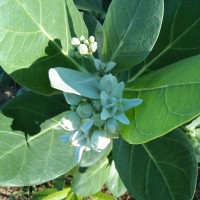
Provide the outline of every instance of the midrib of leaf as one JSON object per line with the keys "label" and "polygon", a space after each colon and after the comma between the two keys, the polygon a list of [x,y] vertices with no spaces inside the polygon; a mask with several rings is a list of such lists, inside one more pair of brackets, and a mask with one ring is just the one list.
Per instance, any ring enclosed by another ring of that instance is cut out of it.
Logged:
{"label": "midrib of leaf", "polygon": [[32,137],[26,141],[24,136],[25,143],[24,141],[20,144],[11,150],[7,152],[1,156],[0,155],[0,159],[1,159],[6,155],[11,153],[24,145],[30,142],[38,137],[39,137],[43,134],[49,131],[50,130],[57,128],[59,125],[60,127],[60,121],[59,123],[42,131],[38,134]]}
{"label": "midrib of leaf", "polygon": [[136,79],[141,75],[143,75],[141,74],[147,70],[147,68],[148,68],[158,59],[170,49],[172,49],[172,46],[176,44],[183,36],[189,32],[191,28],[193,28],[196,24],[200,22],[200,19],[197,20],[187,29],[178,37],[173,41],[172,40],[170,36],[170,43],[155,57],[149,62],[141,68],[141,70],[130,79],[127,81],[130,82]]}
{"label": "midrib of leaf", "polygon": [[[140,7],[143,1],[144,0],[141,0],[137,8],[135,13],[134,14],[130,23],[129,24],[128,29],[127,27],[126,31],[123,36],[118,45],[116,49],[113,53],[110,59],[109,60],[109,61],[113,61],[117,55],[118,52],[123,44],[123,42],[127,35],[129,31],[132,26],[134,18],[136,15],[138,11],[138,10]],[[126,11],[128,16],[129,16],[127,9]],[[115,19],[113,23],[115,24]],[[113,14],[113,18],[114,20],[114,16]],[[127,4],[127,1],[126,2]]]}
{"label": "midrib of leaf", "polygon": [[163,179],[163,180],[167,186],[169,192],[173,200],[175,200],[173,196],[172,192],[170,188],[170,186],[165,178],[163,173],[162,172],[162,171],[158,165],[155,159],[151,153],[145,145],[146,144],[142,144],[142,145],[149,156],[150,158],[154,163],[159,172]]}
{"label": "midrib of leaf", "polygon": [[[60,48],[60,47],[56,42],[55,43],[53,39],[45,30],[31,15],[26,9],[23,5],[23,4],[18,1],[20,0],[16,0],[17,3],[23,8],[26,13],[36,25],[47,38],[52,41],[52,42],[59,51],[74,64],[75,64],[80,71],[87,72],[87,70],[81,66],[78,62],[75,61],[72,57],[68,56],[68,50],[66,51]],[[65,8],[64,12],[65,10],[65,23],[66,29],[67,30],[67,22],[66,20],[67,16],[66,12],[67,12],[65,6],[62,6]],[[68,40],[67,31],[66,32],[67,46],[67,48],[68,48]],[[41,2],[40,0],[40,4],[41,6]],[[41,13],[40,16],[41,18]]]}
{"label": "midrib of leaf", "polygon": [[197,85],[195,84],[199,85],[200,83],[200,82],[190,82],[188,83],[183,83],[177,84],[165,85],[156,87],[148,88],[133,89],[129,88],[125,88],[124,91],[134,92],[138,92],[147,91],[154,90],[165,89],[169,87],[174,87],[174,86],[176,87],[188,85]]}

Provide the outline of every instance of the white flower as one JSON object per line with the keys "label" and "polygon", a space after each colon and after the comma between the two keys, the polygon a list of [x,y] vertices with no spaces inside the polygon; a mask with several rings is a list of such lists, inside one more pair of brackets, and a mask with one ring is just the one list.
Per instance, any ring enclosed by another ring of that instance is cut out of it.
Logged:
{"label": "white flower", "polygon": [[89,49],[90,53],[94,53],[97,49],[97,42],[94,42],[89,44]]}
{"label": "white flower", "polygon": [[80,44],[80,40],[78,38],[74,37],[71,39],[71,43],[73,47],[78,47]]}
{"label": "white flower", "polygon": [[79,52],[82,56],[88,54],[88,48],[86,44],[80,44],[78,48],[77,48]]}
{"label": "white flower", "polygon": [[93,43],[95,41],[95,37],[94,36],[90,36],[88,40],[89,40],[90,43]]}

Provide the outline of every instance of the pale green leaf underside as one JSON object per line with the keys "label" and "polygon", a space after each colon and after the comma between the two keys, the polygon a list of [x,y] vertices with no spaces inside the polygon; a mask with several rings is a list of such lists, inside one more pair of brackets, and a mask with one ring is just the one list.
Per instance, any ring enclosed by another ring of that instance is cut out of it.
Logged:
{"label": "pale green leaf underside", "polygon": [[138,0],[134,1],[124,0],[113,0],[110,6],[103,26],[104,30],[104,38],[103,55],[107,61],[115,61],[118,66],[118,70],[124,70],[124,68],[128,68],[133,66],[144,60],[149,53],[152,49],[155,43],[159,33],[162,21],[164,4],[163,0]]}
{"label": "pale green leaf underside", "polygon": [[194,155],[193,149],[183,131],[177,130],[173,132],[155,140],[141,145],[131,145],[121,139],[118,141],[114,142],[114,160],[120,176],[125,185],[130,193],[138,200],[187,200],[192,199],[195,189],[197,174],[197,164]]}
{"label": "pale green leaf underside", "polygon": [[130,126],[125,126],[122,135],[124,139],[131,143],[143,143],[163,135],[175,128],[197,116],[200,112],[200,78],[199,74],[200,62],[200,56],[195,56],[190,58],[189,58],[173,64],[167,67],[147,75],[127,85],[127,96],[130,97],[136,96],[143,99],[143,103],[134,110],[129,111],[127,114],[131,122]]}
{"label": "pale green leaf underside", "polygon": [[81,196],[85,196],[84,197],[91,195],[100,191],[103,185],[106,181],[108,175],[109,169],[109,163],[107,158],[103,158],[95,164],[90,167],[83,173],[79,173],[74,176],[72,182],[72,191]]}
{"label": "pale green leaf underside", "polygon": [[[8,74],[12,76],[19,83],[36,91],[43,93],[48,93],[50,86],[48,80],[48,69],[54,66],[55,59],[63,60],[63,65],[69,63],[73,66],[80,68],[80,65],[72,58],[68,56],[68,52],[71,48],[70,39],[75,36],[71,34],[77,34],[77,36],[88,34],[85,25],[72,0],[61,0],[57,1],[39,0],[30,1],[22,0],[1,0],[0,5],[0,60],[0,64]],[[77,14],[75,22],[79,24],[74,28],[69,22],[73,23],[73,20],[71,14],[68,10]]]}
{"label": "pale green leaf underside", "polygon": [[100,93],[98,89],[98,85],[100,80],[100,78],[93,75],[79,72],[74,70],[62,68],[61,67],[57,67],[49,70],[49,77],[51,84],[51,86],[55,88],[64,92],[76,94],[81,96],[86,97],[93,99],[99,99]]}
{"label": "pale green leaf underside", "polygon": [[56,178],[72,169],[77,163],[75,159],[75,150],[71,145],[60,141],[60,136],[67,132],[60,127],[60,121],[64,114],[59,114],[68,109],[66,108],[64,97],[58,95],[50,97],[40,95],[28,92],[15,98],[4,106],[2,110],[6,116],[0,114],[0,186],[24,186],[40,184]]}

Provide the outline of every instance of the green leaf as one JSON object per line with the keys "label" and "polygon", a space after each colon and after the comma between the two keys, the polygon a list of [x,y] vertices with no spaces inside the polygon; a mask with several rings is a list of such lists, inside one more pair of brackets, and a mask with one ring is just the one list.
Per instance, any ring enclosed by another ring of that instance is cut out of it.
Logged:
{"label": "green leaf", "polygon": [[75,160],[75,151],[70,144],[61,142],[60,137],[65,131],[60,126],[60,121],[63,116],[62,112],[67,109],[65,101],[62,95],[59,95],[48,97],[29,92],[27,92],[15,98],[4,106],[2,110],[4,115],[0,114],[0,186],[24,186],[40,184],[58,177],[72,169],[77,164]]}
{"label": "green leaf", "polygon": [[65,200],[83,200],[81,199],[85,200],[84,199],[71,191],[70,192]]}
{"label": "green leaf", "polygon": [[92,11],[96,13],[96,12],[102,15],[103,16],[105,16],[106,13],[105,12],[102,8],[102,0],[74,0],[74,2],[78,8],[79,9],[86,11],[90,11],[88,12]]}
{"label": "green leaf", "polygon": [[63,190],[65,186],[66,179],[66,175],[64,174],[62,175],[61,176],[56,178],[55,180],[54,178],[54,187],[59,191]]}
{"label": "green leaf", "polygon": [[109,171],[109,165],[107,157],[100,160],[100,161],[88,168],[87,169],[84,173],[79,172],[79,173],[74,175],[72,182],[72,191],[77,194],[84,197],[89,196],[101,190],[101,189],[103,185],[106,181]]}
{"label": "green leaf", "polygon": [[113,195],[113,196],[118,197],[124,194],[127,190],[124,185],[120,178],[118,173],[116,169],[114,161],[112,161],[110,170],[108,178],[106,182],[106,185],[108,189]]}
{"label": "green leaf", "polygon": [[62,200],[67,197],[68,197],[69,193],[70,195],[71,188],[66,188],[61,191],[57,191],[56,188],[50,188],[52,189],[47,189],[40,191],[35,194],[34,193],[33,200]]}
{"label": "green leaf", "polygon": [[127,141],[134,144],[147,142],[148,141],[161,136],[192,119],[200,114],[200,77],[198,73],[200,66],[200,55],[182,60],[169,66],[156,71],[126,85],[127,89],[126,97],[131,98],[136,96],[144,101],[142,104],[134,109],[127,112],[127,115],[131,122],[130,126],[124,126],[122,137]]}
{"label": "green leaf", "polygon": [[49,68],[57,66],[68,67],[83,70],[78,62],[68,55],[69,50],[72,49],[70,41],[71,41],[71,37],[85,35],[87,38],[87,30],[82,18],[78,12],[77,8],[74,5],[73,0],[59,0],[61,1],[36,0],[28,2],[25,0],[16,1],[10,0],[1,0],[0,5],[1,14],[0,15],[0,31],[1,35],[0,46],[0,64],[6,72],[20,84],[30,89],[40,93],[51,94],[55,92],[50,86],[48,76],[48,72]]}
{"label": "green leaf", "polygon": [[66,188],[60,191],[54,192],[54,193],[47,196],[41,199],[42,200],[62,200],[68,196],[71,190],[71,188]]}
{"label": "green leaf", "polygon": [[92,200],[115,200],[113,199],[115,198],[110,195],[106,193],[100,192],[97,193],[93,195],[91,195]]}
{"label": "green leaf", "polygon": [[117,70],[120,71],[125,70],[139,63],[145,59],[152,49],[155,43],[159,33],[161,26],[164,8],[164,4],[163,0],[158,1],[140,0],[131,1],[127,0],[113,0],[108,10],[104,24],[103,23],[104,35],[103,55],[106,61],[113,61],[117,63]]}
{"label": "green leaf", "polygon": [[194,194],[197,176],[197,165],[194,154],[194,151],[184,132],[178,129],[170,133],[153,141],[140,145],[130,145],[122,139],[116,140],[114,141],[113,154],[116,167],[123,182],[131,194],[138,200],[191,200]]}
{"label": "green leaf", "polygon": [[51,86],[64,92],[72,93],[75,94],[93,99],[99,99],[100,93],[98,89],[98,85],[100,80],[100,78],[93,75],[84,73],[69,69],[61,68],[62,67],[57,67],[49,70],[49,76],[51,84]]}
{"label": "green leaf", "polygon": [[[199,54],[200,50],[200,39],[199,35],[200,17],[200,0],[165,0],[165,9],[163,21],[161,31],[157,41],[152,51],[145,61],[138,66],[139,71],[137,75],[133,75],[133,80],[147,70],[151,71],[165,66],[178,61],[185,58]],[[135,73],[135,69],[133,69],[133,73]]]}
{"label": "green leaf", "polygon": [[56,192],[58,190],[55,188],[47,188],[49,189],[45,189],[37,192],[33,195],[33,199],[31,200],[40,200],[44,197],[45,197]]}

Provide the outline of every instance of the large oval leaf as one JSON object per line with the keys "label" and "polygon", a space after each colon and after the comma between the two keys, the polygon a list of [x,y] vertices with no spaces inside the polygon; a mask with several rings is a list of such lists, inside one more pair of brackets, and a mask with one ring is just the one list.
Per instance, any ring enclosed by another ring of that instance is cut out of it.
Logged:
{"label": "large oval leaf", "polygon": [[150,142],[140,145],[130,145],[121,138],[114,142],[113,153],[116,167],[122,180],[130,193],[138,200],[191,200],[194,194],[197,175],[197,165],[193,149],[186,136],[181,130],[176,130],[171,133]]}
{"label": "large oval leaf", "polygon": [[112,161],[109,174],[106,182],[106,185],[108,189],[112,194],[115,198],[120,196],[124,194],[127,190],[120,178],[118,173],[116,169],[116,167],[114,161]]}
{"label": "large oval leaf", "polygon": [[53,91],[49,84],[48,75],[48,71],[50,67],[59,66],[69,66],[81,69],[80,65],[78,62],[68,55],[68,51],[72,48],[70,43],[71,37],[84,35],[87,36],[87,30],[82,18],[79,13],[72,0],[58,0],[60,1],[36,0],[27,2],[26,0],[19,0],[15,1],[11,0],[1,0],[0,3],[0,51],[0,63],[6,72],[19,83],[35,91],[46,94],[53,93]]}
{"label": "large oval leaf", "polygon": [[121,70],[121,71],[131,67],[139,63],[145,59],[152,49],[155,43],[159,33],[162,21],[164,4],[163,0],[137,0],[133,1],[125,0],[113,0],[109,8],[105,21],[103,25],[104,33],[104,38],[103,55],[106,61],[112,61],[116,62],[118,67],[114,69]]}
{"label": "large oval leaf", "polygon": [[84,73],[69,69],[61,68],[62,67],[57,67],[49,70],[49,76],[51,84],[51,86],[61,91],[75,94],[93,99],[99,99],[100,93],[98,89],[99,81],[100,81],[100,77],[92,76],[94,75]]}
{"label": "large oval leaf", "polygon": [[89,196],[100,191],[103,185],[106,181],[109,171],[109,163],[107,158],[103,158],[98,162],[90,167],[86,169],[87,170],[83,173],[80,172],[73,177],[72,184],[72,191],[83,197]]}
{"label": "large oval leaf", "polygon": [[74,148],[69,144],[61,142],[59,138],[65,132],[60,126],[60,120],[63,114],[57,115],[67,109],[63,96],[59,96],[47,97],[29,92],[15,98],[3,107],[3,113],[9,117],[0,114],[0,186],[23,186],[39,184],[56,178],[70,170],[76,165],[75,154]]}
{"label": "large oval leaf", "polygon": [[[139,72],[135,75],[134,74],[132,79],[134,79],[140,75],[147,70],[151,71],[165,66],[178,61],[185,58],[199,54],[200,50],[200,39],[199,35],[200,19],[200,0],[165,0],[165,9],[163,21],[161,31],[159,35],[158,39],[152,51],[145,61],[138,66]],[[135,67],[131,72],[135,74]]]}
{"label": "large oval leaf", "polygon": [[127,85],[127,97],[132,98],[136,96],[143,100],[142,104],[134,109],[127,112],[127,114],[131,122],[130,126],[125,126],[122,135],[123,138],[130,143],[143,143],[163,135],[200,114],[200,78],[199,74],[200,64],[200,56],[195,56],[173,64],[165,68],[163,68],[145,76]]}

